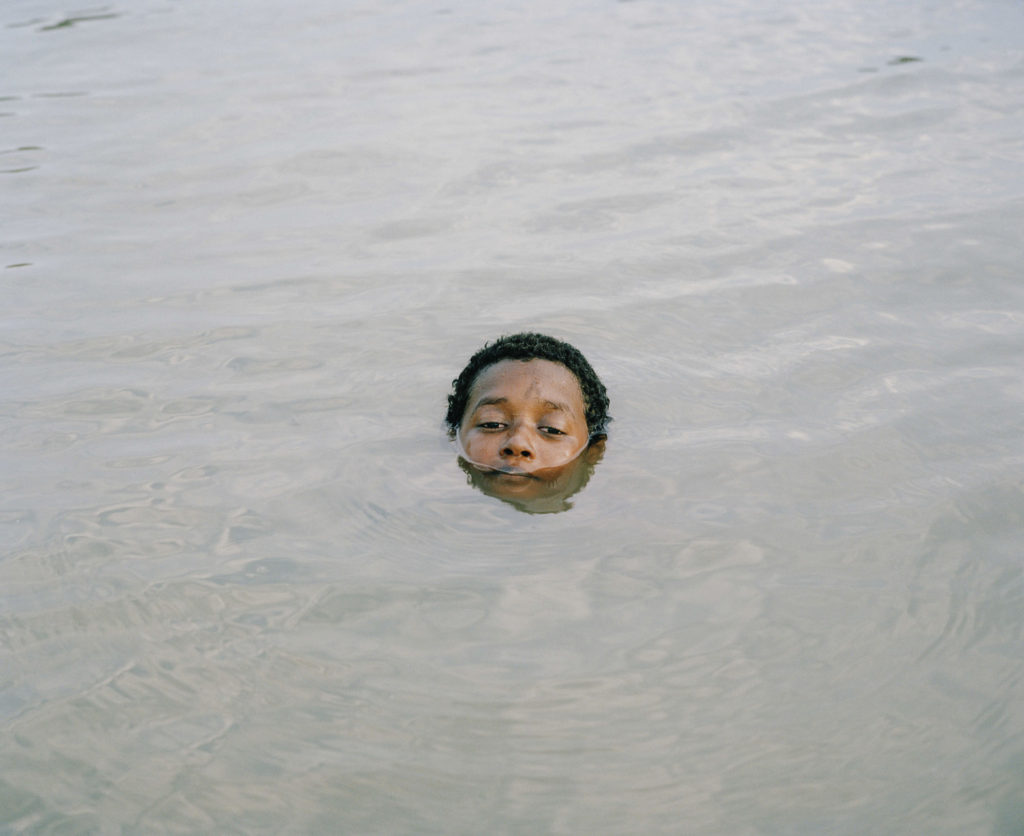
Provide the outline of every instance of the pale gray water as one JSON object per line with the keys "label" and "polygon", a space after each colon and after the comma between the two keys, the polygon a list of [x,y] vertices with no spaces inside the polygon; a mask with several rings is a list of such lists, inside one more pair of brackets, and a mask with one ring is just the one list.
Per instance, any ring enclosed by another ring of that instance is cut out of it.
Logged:
{"label": "pale gray water", "polygon": [[[353,833],[1024,834],[1024,354],[1024,6],[1014,0],[759,3],[755,0],[452,4],[157,0],[65,11],[36,0],[11,0],[0,15],[3,307],[0,313],[0,831],[14,833]],[[609,384],[614,418],[607,456],[569,513],[529,516],[469,488],[440,429],[448,383],[483,340],[530,327],[577,343]]]}

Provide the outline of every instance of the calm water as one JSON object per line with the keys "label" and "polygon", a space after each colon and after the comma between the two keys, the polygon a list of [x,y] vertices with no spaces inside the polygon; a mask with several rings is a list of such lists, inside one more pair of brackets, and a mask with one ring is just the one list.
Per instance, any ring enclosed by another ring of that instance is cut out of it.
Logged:
{"label": "calm water", "polygon": [[[7,833],[357,833],[1024,834],[1024,337],[1024,5],[1012,0],[519,2],[212,2],[153,0],[59,12],[38,0],[9,0],[0,13],[0,280],[0,831]],[[440,427],[449,382],[484,340],[526,328],[547,331],[579,345],[609,385],[614,421],[605,459],[568,513],[529,516],[468,487]]]}

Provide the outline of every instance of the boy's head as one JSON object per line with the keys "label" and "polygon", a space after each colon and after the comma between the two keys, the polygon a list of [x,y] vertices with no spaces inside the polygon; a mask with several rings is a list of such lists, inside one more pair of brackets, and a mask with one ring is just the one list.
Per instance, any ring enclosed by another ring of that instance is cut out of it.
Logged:
{"label": "boy's head", "polygon": [[474,354],[453,384],[453,391],[448,397],[448,409],[445,421],[452,435],[458,430],[465,417],[474,385],[482,372],[489,367],[504,360],[517,360],[521,361],[544,360],[564,366],[579,383],[588,435],[592,438],[604,435],[609,418],[607,413],[609,402],[606,389],[582,353],[570,344],[546,335],[535,333],[521,333],[503,337],[485,346]]}
{"label": "boy's head", "polygon": [[461,461],[473,484],[484,492],[513,503],[522,510],[537,512],[569,508],[568,498],[583,486],[603,452],[608,403],[607,391],[581,353],[571,345],[544,335],[525,333],[502,338],[478,351],[453,383],[446,420],[451,434],[457,438]]}

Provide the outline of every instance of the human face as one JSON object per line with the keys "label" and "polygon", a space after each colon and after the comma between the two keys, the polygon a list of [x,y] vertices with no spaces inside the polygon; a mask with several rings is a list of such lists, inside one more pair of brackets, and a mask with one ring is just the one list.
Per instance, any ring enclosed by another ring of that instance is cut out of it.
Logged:
{"label": "human face", "polygon": [[473,384],[458,434],[464,458],[506,492],[534,492],[537,486],[530,483],[556,479],[565,467],[576,459],[588,445],[589,437],[581,388],[575,376],[562,364],[540,359],[525,361],[511,359],[500,361],[482,370]]}

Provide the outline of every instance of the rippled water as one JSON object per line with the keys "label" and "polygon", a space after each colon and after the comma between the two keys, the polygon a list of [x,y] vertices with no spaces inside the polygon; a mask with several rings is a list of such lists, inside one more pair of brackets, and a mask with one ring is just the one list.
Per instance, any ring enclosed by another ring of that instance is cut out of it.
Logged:
{"label": "rippled water", "polygon": [[[1024,108],[1024,6],[1009,0],[792,3],[574,0],[566,3],[243,3],[152,0],[60,12],[36,0],[13,0],[0,15],[3,298],[0,326],[0,828],[5,832],[1024,834],[1024,361]],[[580,346],[609,386],[615,419],[605,458],[568,513],[529,516],[469,488],[440,426],[449,382],[484,340],[523,329],[545,330]]]}

